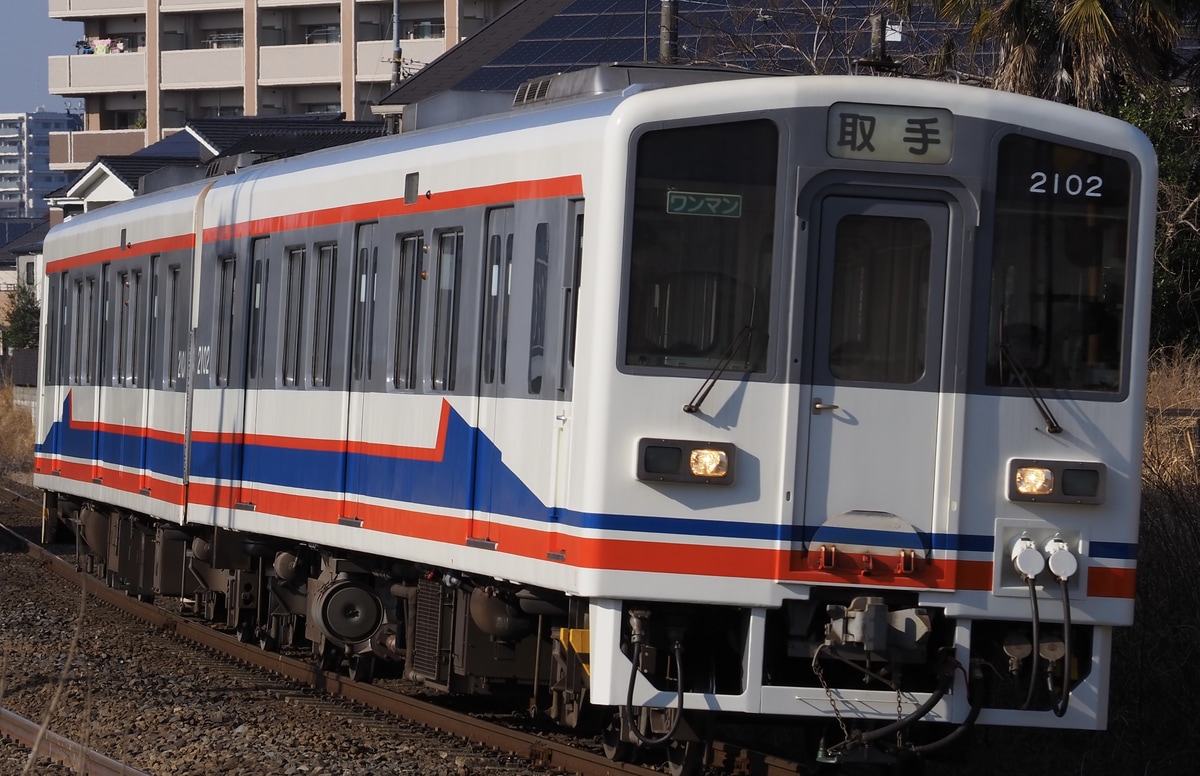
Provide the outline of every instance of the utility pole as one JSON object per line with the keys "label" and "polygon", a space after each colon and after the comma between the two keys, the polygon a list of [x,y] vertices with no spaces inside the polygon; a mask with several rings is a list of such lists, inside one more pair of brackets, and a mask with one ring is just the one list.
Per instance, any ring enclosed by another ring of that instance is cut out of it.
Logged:
{"label": "utility pole", "polygon": [[677,0],[662,0],[660,14],[660,30],[659,63],[664,64],[675,64],[677,60],[678,48],[678,25]]}
{"label": "utility pole", "polygon": [[393,30],[393,40],[392,73],[390,86],[393,91],[398,88],[401,77],[402,48],[400,42],[400,0],[393,0],[392,26]]}

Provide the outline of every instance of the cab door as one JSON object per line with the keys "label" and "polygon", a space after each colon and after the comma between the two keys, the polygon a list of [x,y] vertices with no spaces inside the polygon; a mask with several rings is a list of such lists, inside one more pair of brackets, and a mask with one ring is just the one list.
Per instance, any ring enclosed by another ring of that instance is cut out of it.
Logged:
{"label": "cab door", "polygon": [[808,540],[809,562],[825,569],[843,562],[872,563],[868,558],[920,551],[932,530],[943,345],[944,303],[951,210],[945,202],[830,196],[817,201],[812,223],[818,225],[814,306],[810,341],[812,390],[799,449],[807,451],[802,468],[804,503],[802,535]]}

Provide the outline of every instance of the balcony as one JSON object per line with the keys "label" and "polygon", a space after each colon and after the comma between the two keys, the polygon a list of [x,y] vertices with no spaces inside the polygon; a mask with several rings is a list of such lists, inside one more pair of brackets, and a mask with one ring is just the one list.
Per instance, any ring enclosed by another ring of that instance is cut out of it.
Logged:
{"label": "balcony", "polygon": [[146,14],[148,0],[49,0],[49,17],[59,19],[68,19],[86,17],[117,16],[130,16]]}
{"label": "balcony", "polygon": [[146,147],[146,131],[139,129],[126,130],[55,132],[50,133],[50,169],[55,170],[79,170],[84,168],[100,156],[126,156]]}
{"label": "balcony", "polygon": [[214,0],[156,0],[162,13],[199,11],[242,10],[244,6],[243,0],[225,0],[221,3]]}
{"label": "balcony", "polygon": [[49,92],[65,96],[110,92],[143,92],[147,90],[146,75],[146,56],[144,52],[114,54],[83,54],[49,57]]}
{"label": "balcony", "polygon": [[243,48],[218,48],[161,52],[162,69],[161,80],[163,89],[197,89],[243,87],[245,75],[245,52]]}
{"label": "balcony", "polygon": [[329,0],[259,0],[258,4],[259,8],[271,8],[282,7],[291,8],[305,6],[327,6],[331,4]]}
{"label": "balcony", "polygon": [[[357,44],[356,58],[357,82],[390,81],[392,68],[393,44],[391,40],[362,42]],[[445,52],[447,41],[443,38],[419,39],[405,39],[400,41],[402,58],[405,62],[404,69],[409,76]]]}
{"label": "balcony", "polygon": [[341,69],[340,44],[325,44],[272,46],[260,48],[259,83],[264,86],[279,85],[296,85],[318,83],[339,83]]}

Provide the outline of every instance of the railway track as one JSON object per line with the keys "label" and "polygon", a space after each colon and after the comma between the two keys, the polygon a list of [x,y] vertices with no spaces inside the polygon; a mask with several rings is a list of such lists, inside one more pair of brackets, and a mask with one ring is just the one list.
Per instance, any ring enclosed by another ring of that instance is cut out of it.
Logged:
{"label": "railway track", "polygon": [[37,754],[35,760],[46,759],[64,766],[64,773],[83,774],[90,776],[150,776],[143,772],[58,734],[44,729],[41,725],[0,707],[0,734]]}
{"label": "railway track", "polygon": [[[87,591],[88,595],[163,632],[251,668],[273,674],[353,704],[436,730],[524,761],[526,770],[570,772],[586,776],[607,776],[613,774],[661,774],[660,770],[632,763],[615,763],[602,755],[427,702],[378,685],[356,682],[335,672],[320,670],[314,663],[261,649],[258,645],[240,642],[235,636],[107,587],[37,541],[8,532],[6,541],[20,543],[23,550],[47,570]],[[797,764],[718,742],[712,748],[712,767],[717,771],[759,776],[779,776],[804,772]],[[30,510],[40,510],[41,504],[24,493],[0,484],[0,494]],[[136,774],[134,770],[108,771],[98,770],[85,772]]]}

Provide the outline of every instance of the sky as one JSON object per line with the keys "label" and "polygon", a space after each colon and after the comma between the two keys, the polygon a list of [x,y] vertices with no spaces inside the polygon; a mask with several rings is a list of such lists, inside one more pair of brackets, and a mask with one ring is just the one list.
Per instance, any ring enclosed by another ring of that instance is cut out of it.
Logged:
{"label": "sky", "polygon": [[73,100],[69,105],[62,97],[50,95],[48,89],[48,57],[76,54],[74,42],[82,37],[83,23],[51,19],[48,14],[48,0],[0,0],[0,74],[0,113],[14,113],[33,112],[42,107],[51,112],[64,112],[69,106],[80,112],[80,100]]}

